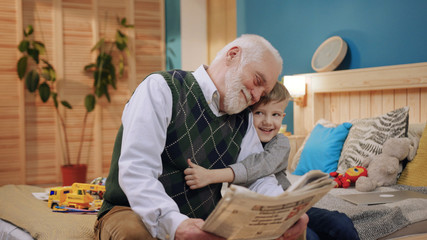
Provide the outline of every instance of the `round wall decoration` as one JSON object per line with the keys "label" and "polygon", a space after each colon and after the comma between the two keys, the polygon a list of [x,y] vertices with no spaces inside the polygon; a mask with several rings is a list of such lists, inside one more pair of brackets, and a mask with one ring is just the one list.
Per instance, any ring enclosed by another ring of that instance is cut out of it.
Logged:
{"label": "round wall decoration", "polygon": [[322,72],[331,71],[338,67],[344,58],[347,52],[347,45],[345,41],[341,37],[337,36],[333,36],[324,41],[317,49],[314,54],[312,58],[311,64],[313,69],[317,72]]}

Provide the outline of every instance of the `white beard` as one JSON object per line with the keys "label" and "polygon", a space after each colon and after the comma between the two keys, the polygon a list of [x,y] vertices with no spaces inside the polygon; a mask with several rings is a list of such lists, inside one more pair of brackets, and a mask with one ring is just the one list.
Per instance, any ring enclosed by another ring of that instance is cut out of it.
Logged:
{"label": "white beard", "polygon": [[[251,96],[249,92],[246,87],[242,83],[242,79],[241,68],[232,69],[228,70],[225,76],[225,84],[226,90],[224,98],[224,111],[228,114],[234,114],[238,113],[242,111],[249,106]],[[245,98],[241,94],[242,90],[245,95]]]}

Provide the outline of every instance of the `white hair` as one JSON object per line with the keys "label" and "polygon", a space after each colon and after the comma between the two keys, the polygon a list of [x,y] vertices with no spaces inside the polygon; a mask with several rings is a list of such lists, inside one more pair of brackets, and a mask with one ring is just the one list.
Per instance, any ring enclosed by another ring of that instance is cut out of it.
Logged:
{"label": "white hair", "polygon": [[271,44],[271,43],[264,38],[258,35],[252,34],[243,34],[228,44],[218,52],[213,62],[217,61],[226,55],[227,51],[233,47],[238,46],[242,49],[241,62],[242,65],[245,65],[250,62],[259,62],[266,51],[270,52],[274,57],[276,61],[280,66],[280,73],[282,70],[282,66],[283,62],[282,58],[277,50]]}

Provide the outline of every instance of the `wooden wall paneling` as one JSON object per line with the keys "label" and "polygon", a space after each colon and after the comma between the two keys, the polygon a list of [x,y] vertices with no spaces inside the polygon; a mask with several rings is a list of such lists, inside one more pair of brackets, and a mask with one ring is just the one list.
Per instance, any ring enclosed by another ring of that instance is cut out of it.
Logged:
{"label": "wooden wall paneling", "polygon": [[[57,164],[51,159],[56,159],[56,152],[51,150],[56,148],[56,142],[55,113],[52,102],[42,103],[37,95],[29,93],[26,90],[25,95],[26,132],[26,144],[27,148],[26,159],[26,183],[33,184],[55,182],[56,178],[55,172]],[[53,23],[54,19],[53,6],[53,1],[49,0],[40,0],[36,1],[22,0],[23,11],[23,28],[30,24],[34,26],[34,38],[43,42],[46,48],[46,54],[41,58],[46,58],[48,61],[53,62],[54,42],[54,34]]]}
{"label": "wooden wall paneling", "polygon": [[123,18],[121,17],[126,17],[126,9],[127,1],[107,0],[96,0],[97,4],[97,9],[98,13],[97,18],[99,25],[99,37],[105,37],[107,41],[114,41],[116,30],[119,26],[117,22],[118,17]]}
{"label": "wooden wall paneling", "polygon": [[[117,28],[116,17],[127,17],[129,23],[135,23],[135,29],[128,33],[132,55],[126,59],[126,71],[124,77],[117,82],[118,89],[111,91],[112,103],[100,99],[94,113],[90,113],[84,135],[81,163],[89,163],[88,179],[108,174],[115,135],[121,123],[121,114],[124,106],[134,88],[146,74],[165,68],[164,39],[164,0],[129,0],[125,1],[73,0],[13,0],[0,2],[0,32],[3,36],[0,50],[5,54],[0,60],[0,73],[3,79],[0,83],[0,155],[0,185],[9,184],[57,184],[60,180],[59,166],[63,163],[62,159],[65,151],[60,151],[62,143],[61,132],[52,101],[43,104],[37,95],[28,93],[24,88],[23,81],[18,80],[16,72],[16,63],[21,55],[16,48],[22,37],[22,30],[30,23],[35,29],[34,38],[45,43],[47,51],[47,60],[53,64],[57,74],[57,90],[61,98],[71,103],[73,110],[60,109],[65,121],[72,163],[76,161],[80,140],[83,119],[86,111],[83,104],[84,96],[91,91],[93,81],[92,76],[84,73],[83,66],[95,61],[95,53],[90,52],[92,47],[105,33],[114,35]],[[104,11],[110,11],[110,16],[104,23]],[[129,81],[130,77],[134,83],[131,88]]]}
{"label": "wooden wall paneling", "polygon": [[[293,118],[294,122],[304,123],[305,121],[304,116],[310,116],[306,114],[304,114],[304,109],[301,108],[297,106],[292,102],[294,105],[293,104],[294,110],[294,114]],[[295,135],[300,134],[305,134],[306,131],[304,127],[305,127],[305,124],[301,124],[297,127],[299,128],[294,128],[294,133]]]}
{"label": "wooden wall paneling", "polygon": [[[132,54],[126,57],[125,76],[117,82],[118,90],[114,91],[114,95],[111,103],[102,108],[102,112],[98,115],[102,120],[102,152],[100,153],[101,161],[101,165],[94,173],[93,177],[104,176],[108,175],[112,152],[115,138],[119,127],[121,123],[121,116],[123,108],[132,93],[137,86],[149,73],[165,69],[164,28],[164,2],[161,0],[136,0],[134,1],[127,1],[126,7],[120,10],[128,13],[121,16],[127,18],[127,22],[134,25],[135,29],[126,29],[127,33],[130,38],[129,44]],[[109,6],[114,8],[119,7],[115,1],[112,1],[101,4],[108,4],[103,7],[107,10]],[[99,7],[99,11],[103,8]],[[103,27],[100,27],[101,32]]]}
{"label": "wooden wall paneling", "polygon": [[[128,92],[131,92],[136,88],[137,84],[136,60],[136,55],[135,51],[136,46],[135,37],[135,28],[131,29],[128,29],[127,32],[129,39],[128,43],[129,53],[126,60],[128,68],[127,70],[128,76],[128,87],[127,85]],[[134,24],[135,22],[135,4],[134,0],[128,0],[128,2],[126,10],[126,17],[129,24]]]}
{"label": "wooden wall paneling", "polygon": [[23,93],[23,84],[19,79],[16,72],[16,64],[20,56],[17,50],[18,43],[22,38],[22,33],[21,28],[16,27],[19,23],[22,27],[22,20],[21,1],[16,0],[12,1],[0,1],[0,36],[2,36],[2,41],[0,48],[2,55],[0,59],[0,74],[3,78],[0,82],[0,173],[0,185],[11,182],[11,183],[22,184],[25,180],[25,141],[21,134],[25,132],[25,128],[21,129],[24,125],[25,119],[23,113],[24,102],[20,100]]}
{"label": "wooden wall paneling", "polygon": [[[355,91],[366,91],[391,89],[412,88],[417,88],[424,87],[427,82],[427,77],[422,75],[427,71],[427,63],[415,63],[413,64],[407,64],[379,67],[356,69],[342,71],[308,74],[312,76],[317,80],[313,82],[313,89],[317,92],[332,92]],[[387,79],[387,86],[384,86],[384,79]]]}
{"label": "wooden wall paneling", "polygon": [[334,93],[332,94],[331,95],[331,105],[330,109],[331,113],[331,121],[335,123],[339,123],[340,121],[340,111],[339,113],[340,107],[340,93]]}
{"label": "wooden wall paneling", "polygon": [[[323,106],[322,105],[323,110],[323,114],[322,118],[326,119],[327,120],[332,121],[331,110],[331,94],[329,93],[326,93],[322,94],[323,98],[323,102],[322,100]],[[320,119],[321,118],[316,118],[316,121]],[[317,109],[317,106],[316,107]]]}
{"label": "wooden wall paneling", "polygon": [[382,92],[381,90],[377,90],[375,91],[371,91],[371,103],[370,101],[371,107],[371,112],[369,116],[369,117],[376,116],[380,115],[384,113],[382,109]]}
{"label": "wooden wall paneling", "polygon": [[410,106],[409,115],[409,122],[412,123],[416,123],[420,122],[420,89],[416,88],[412,88],[407,90],[408,96],[408,105]]}
{"label": "wooden wall paneling", "polygon": [[180,24],[179,28],[180,36],[181,53],[180,55],[181,61],[180,68],[187,70],[195,70],[202,64],[208,64],[208,53],[207,22],[208,18],[207,14],[207,0],[179,0],[180,8],[179,6],[180,14]]}
{"label": "wooden wall paneling", "polygon": [[[91,166],[88,173],[88,178],[93,179],[97,177],[106,177],[108,174],[115,137],[118,129],[121,123],[120,119],[123,107],[128,99],[131,86],[136,86],[135,37],[135,29],[126,29],[125,32],[129,37],[128,42],[129,53],[125,58],[125,70],[124,77],[117,80],[117,90],[112,90],[111,103],[102,98],[100,106],[96,109],[94,114],[95,118],[94,120],[95,124],[93,134],[94,141],[93,146],[94,153]],[[114,13],[114,8],[117,7],[126,13],[113,15],[109,17],[126,17],[127,24],[134,24],[135,20],[135,5],[133,0],[124,1],[119,6],[114,2],[104,2],[101,4],[107,4],[104,9],[98,7],[98,1],[93,1],[94,15],[99,17],[93,22],[93,39],[96,44],[100,37],[100,23],[103,19],[98,9],[104,12],[105,16],[111,15],[109,12]],[[115,21],[115,27],[114,33],[118,26]],[[108,7],[113,8],[108,11]]]}
{"label": "wooden wall paneling", "polygon": [[[92,179],[99,176],[103,176],[102,173],[102,147],[103,143],[102,124],[102,118],[103,104],[99,104],[106,101],[103,99],[100,101],[98,101],[97,106],[92,114],[93,114],[93,144],[91,144],[90,149],[93,149],[93,160],[91,165],[89,165],[87,178]],[[92,29],[92,47],[101,39],[100,33],[101,29],[100,30],[99,7],[99,0],[92,0],[92,19],[91,23]],[[92,54],[92,62],[97,58],[97,53],[95,50]]]}
{"label": "wooden wall paneling", "polygon": [[427,122],[427,88],[422,88],[420,91],[420,104],[421,102],[420,111],[420,122]]}
{"label": "wooden wall paneling", "polygon": [[[314,101],[309,101],[308,107],[313,111],[302,111],[298,107],[296,110],[298,114],[303,113],[303,116],[297,116],[301,119],[318,119],[322,117],[327,119],[329,115],[332,122],[341,123],[349,114],[349,120],[361,118],[368,118],[382,115],[389,111],[405,106],[410,106],[410,122],[427,122],[427,63],[416,63],[414,64],[408,64],[374,68],[338,71],[336,72],[303,74],[308,80],[308,96],[314,96]],[[355,80],[355,90],[346,85],[341,85],[342,79],[351,79]],[[295,129],[308,129],[305,122],[303,125],[300,121],[295,121]],[[368,82],[374,90],[368,89],[364,82]],[[348,93],[348,103],[350,107],[346,107],[347,95]]]}
{"label": "wooden wall paneling", "polygon": [[310,130],[305,127],[309,126],[313,126],[309,124],[312,122],[312,119],[306,117],[306,116],[310,117],[316,114],[312,108],[311,109],[310,99],[308,99],[307,106],[303,108],[297,105],[292,101],[289,103],[293,104],[294,114],[293,118],[294,122],[297,122],[302,123],[297,127],[299,128],[294,128],[294,134],[297,135],[304,135]]}
{"label": "wooden wall paneling", "polygon": [[[303,124],[303,128],[300,130],[301,134],[306,134],[310,131],[311,131],[314,124],[313,116],[316,116],[316,111],[321,111],[322,107],[320,104],[318,109],[313,108],[316,95],[315,97],[313,94],[308,94],[311,90],[307,89],[307,105],[306,107],[301,107],[297,105],[296,106],[295,102],[293,107],[298,109],[299,107],[299,112],[301,112],[301,115],[299,116],[300,120]],[[309,86],[307,83],[311,81],[310,79],[306,79],[306,83],[307,88],[309,88]],[[307,115],[310,114],[312,115]],[[305,117],[308,116],[310,117]]]}
{"label": "wooden wall paneling", "polygon": [[360,118],[361,114],[361,107],[360,102],[361,104],[360,97],[360,92],[350,92],[349,95],[350,99],[349,104],[349,119],[345,120],[346,121],[353,120],[351,119],[356,119]]}
{"label": "wooden wall paneling", "polygon": [[149,73],[165,69],[164,26],[164,2],[161,0],[137,0],[135,1],[127,1],[128,4],[124,10],[129,13],[122,16],[127,18],[127,23],[134,24],[135,28],[126,30],[130,39],[129,44],[131,54],[126,57],[125,76],[117,82],[118,88],[115,92],[111,103],[104,107],[102,112],[99,116],[102,120],[102,140],[101,165],[95,174],[101,174],[92,177],[108,175],[112,152],[115,138],[119,127],[121,123],[121,117],[124,106],[131,94],[137,86]]}
{"label": "wooden wall paneling", "polygon": [[[97,42],[102,38],[105,38],[105,41],[110,43],[111,47],[113,46],[115,32],[119,26],[116,19],[126,17],[126,1],[120,1],[115,2],[109,1],[103,1],[95,0],[93,5],[94,11],[94,18],[93,40]],[[103,133],[104,125],[104,121],[108,122],[108,117],[104,117],[105,108],[111,107],[110,104],[114,104],[114,101],[109,103],[105,98],[98,100],[98,103],[94,113],[94,121],[93,132],[94,140],[93,151],[94,153],[92,161],[92,165],[88,173],[88,178],[92,179],[103,175],[94,176],[97,174],[102,174],[102,168],[97,164],[103,161],[103,150],[105,150],[107,155],[112,153],[112,149],[104,149],[104,131]],[[110,88],[110,94],[115,97],[116,94],[115,90]],[[114,57],[117,57],[117,54],[113,54]],[[118,79],[117,83],[122,80]]]}
{"label": "wooden wall paneling", "polygon": [[[319,114],[321,114],[322,108],[321,104],[317,109],[313,109],[313,102],[316,98],[317,97],[312,95],[314,94],[308,94],[311,92],[308,88],[307,99],[307,106],[303,107],[296,105],[293,101],[289,104],[293,104],[294,114],[294,122],[304,123],[300,124],[296,127],[294,127],[294,135],[304,135],[308,133],[311,129],[313,125],[313,117],[315,117]],[[309,82],[311,81],[308,77],[305,82]],[[311,85],[309,84],[306,86],[308,87]]]}
{"label": "wooden wall paneling", "polygon": [[385,113],[391,111],[395,109],[394,96],[394,90],[383,90],[382,93],[382,112]]}
{"label": "wooden wall paneling", "polygon": [[[54,27],[53,25],[54,33],[54,50],[52,58],[53,62],[51,62],[55,64],[56,77],[58,82],[64,79],[64,52],[63,45],[64,47],[63,34],[63,9],[61,0],[53,0],[53,11],[54,15],[53,17]],[[55,165],[55,172],[50,174],[54,174],[57,181],[61,178],[61,173],[60,171],[61,161],[57,160],[60,159],[65,155],[65,145],[63,145],[64,139],[62,134],[57,134],[61,132],[61,123],[58,114],[55,114],[55,124],[56,128],[55,133],[55,145],[58,146],[64,146],[64,147],[56,147],[55,152],[55,157],[56,161],[54,161]]]}
{"label": "wooden wall paneling", "polygon": [[[21,178],[20,183],[26,183],[26,166],[25,168],[26,162],[26,128],[25,121],[26,123],[25,112],[25,98],[24,85],[23,81],[19,81],[17,85],[18,89],[17,93],[19,105],[19,120],[17,121],[19,124],[19,142],[18,157],[20,161],[20,174],[17,175]],[[15,0],[16,4],[16,35],[17,45],[22,40],[23,36],[22,28],[23,24],[23,19],[22,0]],[[13,19],[12,17],[8,19]]]}
{"label": "wooden wall paneling", "polygon": [[340,115],[338,123],[341,123],[350,119],[350,112],[351,108],[350,103],[350,96],[348,92],[343,92],[339,94],[339,109],[340,109],[339,113]]}
{"label": "wooden wall paneling", "polygon": [[134,0],[135,8],[135,43],[136,65],[136,82],[130,87],[130,92],[133,92],[137,85],[150,73],[161,70],[165,70],[166,65],[165,64],[164,29],[164,0]]}
{"label": "wooden wall paneling", "polygon": [[166,39],[165,34],[166,29],[165,24],[165,9],[164,0],[157,0],[157,6],[158,24],[156,33],[160,35],[158,38],[158,48],[157,55],[158,53],[159,64],[161,67],[161,69],[166,69],[166,50],[165,43]]}
{"label": "wooden wall paneling", "polygon": [[399,108],[407,106],[407,89],[396,89],[394,92],[394,97],[395,107],[396,109]]}
{"label": "wooden wall paneling", "polygon": [[101,166],[99,166],[99,171],[100,172],[96,171],[97,175],[93,177],[101,176],[106,177],[108,174],[112,155],[112,151],[114,146],[114,142],[119,128],[121,124],[121,117],[124,104],[120,105],[117,101],[115,104],[110,104],[104,108],[101,116],[103,119],[107,119],[110,121],[103,121],[102,132],[104,139],[102,143],[103,150],[101,156],[102,160],[101,162]]}
{"label": "wooden wall paneling", "polygon": [[[16,86],[18,87],[17,91],[18,101],[18,119],[19,135],[18,139],[19,139],[18,147],[17,152],[18,150],[18,156],[20,164],[20,172],[16,175],[20,178],[19,183],[26,183],[26,128],[25,124],[26,120],[25,115],[25,101],[24,82],[20,81]],[[16,25],[15,27],[16,31],[15,33],[17,41],[15,47],[19,44],[23,37],[22,27],[23,23],[22,0],[15,0],[16,6]],[[19,58],[21,54],[15,50],[18,55],[14,62]],[[11,16],[9,19],[13,19]],[[15,79],[17,79],[16,76],[15,74]]]}
{"label": "wooden wall paneling", "polygon": [[[109,104],[104,98],[102,101],[103,103],[96,113],[95,122],[95,157],[93,166],[97,166],[90,173],[89,177],[93,178],[102,176],[106,177],[108,173],[104,173],[102,170],[103,161],[111,162],[111,157],[115,135],[120,124],[120,121],[112,126],[111,125],[118,120],[120,120],[121,114],[112,115],[108,113],[115,109],[122,109],[125,103],[122,99],[123,92],[126,98],[128,95],[128,91],[119,91],[111,89],[113,96],[112,100]],[[128,23],[132,24],[134,19],[129,19],[128,13],[130,12],[129,6],[130,1],[116,1],[110,0],[108,1],[98,1],[98,7],[99,37],[104,37],[113,41],[116,31],[120,27],[117,22],[117,18],[126,18]],[[129,65],[128,56],[125,56],[126,60],[125,65],[126,74],[121,78],[117,79],[117,83],[118,89],[128,89]],[[129,37],[129,32],[134,31],[129,29],[123,30]],[[114,56],[119,58],[119,53],[115,53]]]}
{"label": "wooden wall paneling", "polygon": [[[102,169],[102,165],[104,149],[104,141],[107,140],[103,130],[104,128],[104,121],[108,122],[108,118],[103,118],[103,114],[105,110],[108,106],[104,106],[98,103],[98,105],[93,113],[92,113],[94,118],[93,121],[93,129],[92,136],[93,136],[90,148],[88,148],[93,150],[92,155],[89,152],[88,156],[92,156],[92,158],[88,159],[89,165],[87,176],[88,179],[93,179],[97,177],[103,177]],[[112,148],[108,149],[105,149],[106,153],[112,154]],[[104,98],[102,101],[105,102]]]}
{"label": "wooden wall paneling", "polygon": [[208,42],[208,56],[209,64],[215,57],[218,51],[222,49],[225,45],[233,40],[237,37],[236,12],[236,0],[207,0],[207,6]]}
{"label": "wooden wall paneling", "polygon": [[102,112],[99,116],[102,120],[102,137],[103,137],[102,141],[96,141],[102,143],[102,151],[100,152],[99,161],[94,165],[97,169],[93,173],[92,178],[99,177],[107,177],[108,175],[110,165],[114,142],[118,129],[121,123],[120,119],[121,115],[121,111],[116,110],[121,109],[118,104],[113,102],[108,105],[104,107]]}
{"label": "wooden wall paneling", "polygon": [[[70,161],[74,165],[80,157],[79,163],[84,164],[88,164],[88,177],[93,170],[93,161],[95,153],[94,146],[96,142],[93,137],[95,124],[95,112],[89,113],[86,126],[83,130],[84,117],[86,112],[84,105],[84,99],[86,95],[92,92],[93,76],[84,72],[84,66],[95,61],[95,52],[91,53],[91,49],[98,40],[94,26],[96,8],[96,1],[74,0],[62,0],[63,24],[64,72],[64,77],[61,82],[60,90],[61,96],[73,106],[72,110],[64,109],[63,113],[65,117],[69,145]],[[82,149],[79,157],[79,150],[82,143]],[[100,108],[97,104],[95,111]],[[81,143],[81,137],[83,133],[83,140]]]}
{"label": "wooden wall paneling", "polygon": [[366,118],[370,116],[371,110],[371,106],[370,101],[371,97],[370,92],[360,92],[360,118]]}

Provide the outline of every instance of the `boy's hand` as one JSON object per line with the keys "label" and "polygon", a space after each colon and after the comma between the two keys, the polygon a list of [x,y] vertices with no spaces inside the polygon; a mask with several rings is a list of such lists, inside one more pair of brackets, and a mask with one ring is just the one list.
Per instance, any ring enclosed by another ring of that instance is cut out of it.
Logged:
{"label": "boy's hand", "polygon": [[184,171],[186,183],[190,188],[191,189],[195,189],[203,187],[208,185],[211,184],[209,174],[209,170],[206,169],[194,163],[192,163],[190,159],[186,160],[188,161],[189,168],[185,169]]}

